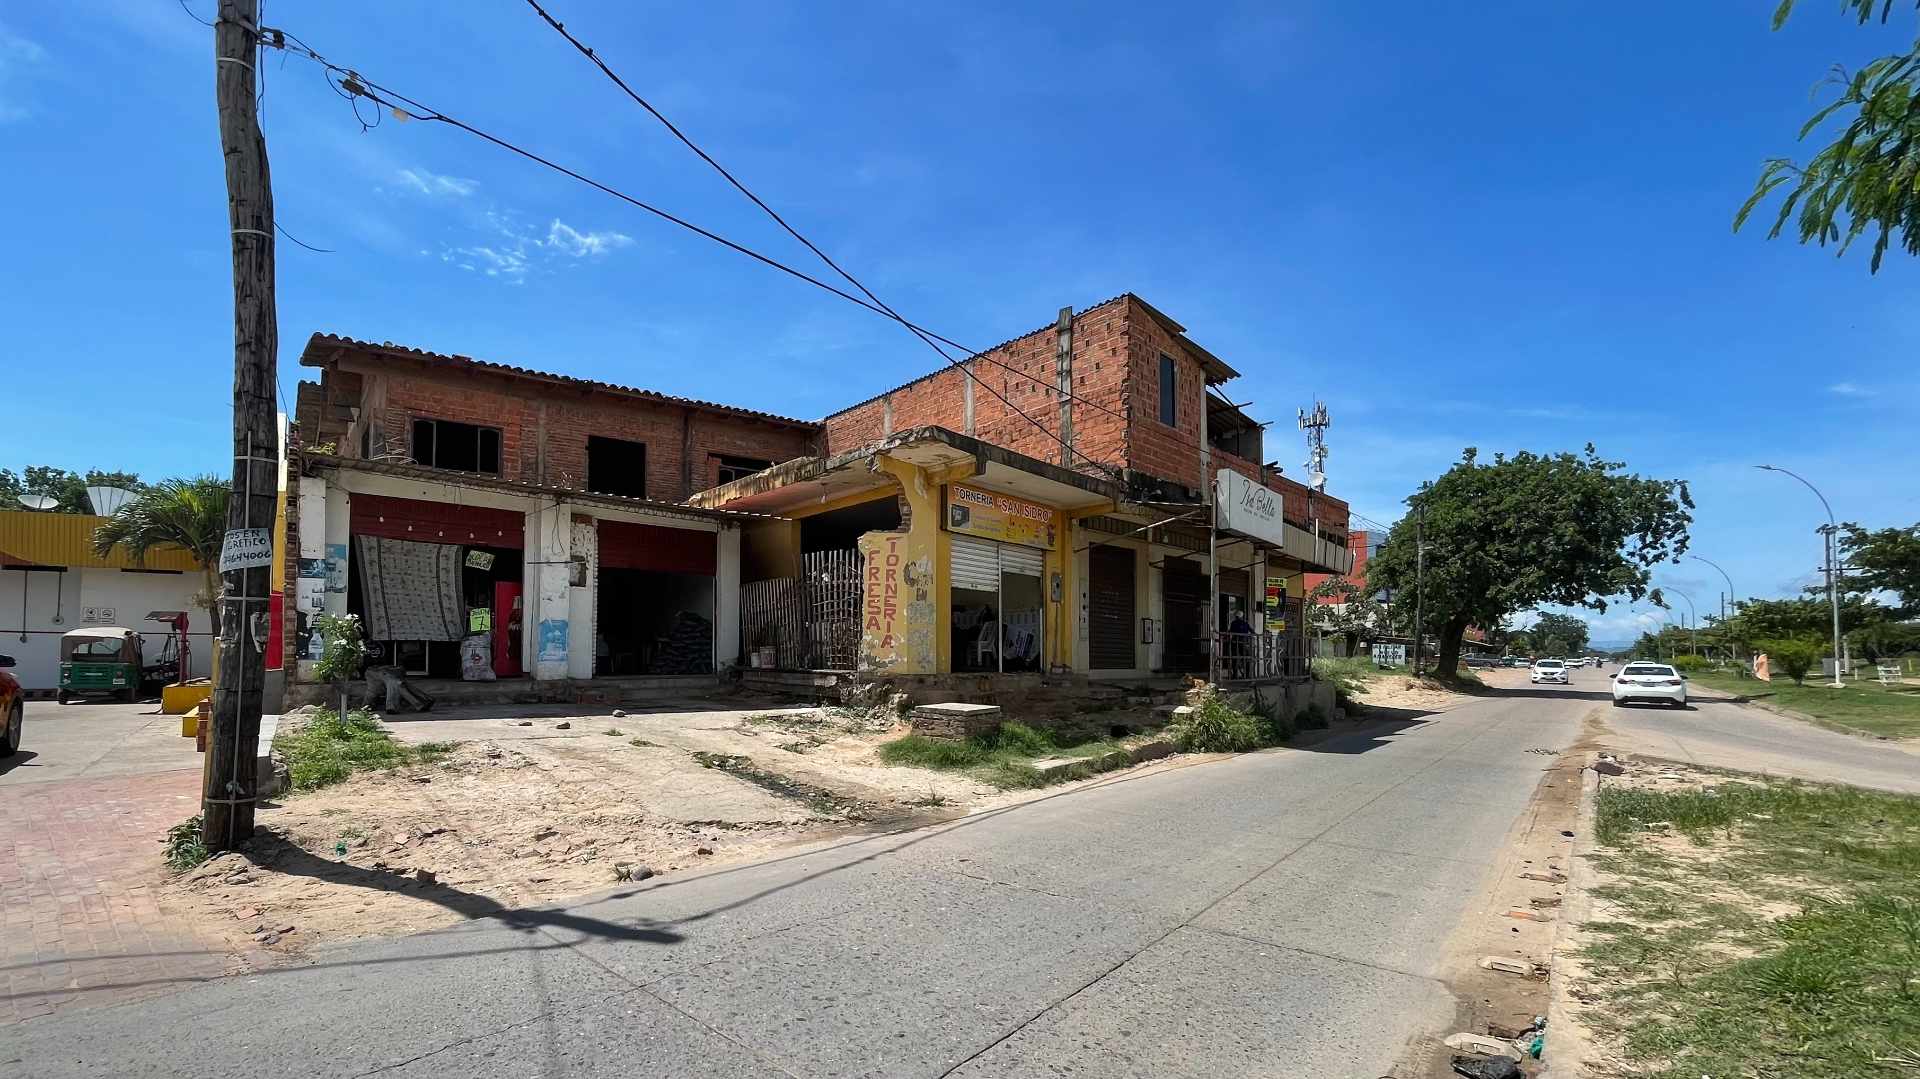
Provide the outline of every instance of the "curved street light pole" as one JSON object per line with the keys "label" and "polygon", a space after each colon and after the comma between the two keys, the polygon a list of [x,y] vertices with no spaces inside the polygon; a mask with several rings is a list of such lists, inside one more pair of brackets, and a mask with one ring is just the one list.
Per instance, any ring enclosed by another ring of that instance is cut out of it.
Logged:
{"label": "curved street light pole", "polygon": [[[1723,640],[1725,637],[1725,621],[1729,610],[1737,611],[1737,598],[1731,578],[1725,569],[1716,562],[1698,555],[1689,553],[1688,557],[1706,564],[1714,568],[1721,574],[1727,585],[1726,600],[1721,612],[1723,620],[1722,628]],[[1733,652],[1731,641],[1724,641],[1729,649]],[[1737,661],[1737,651],[1731,656]]]}
{"label": "curved street light pole", "polygon": [[1818,497],[1828,515],[1828,525],[1821,531],[1824,537],[1825,569],[1832,620],[1832,640],[1834,664],[1834,678],[1831,685],[1835,687],[1845,686],[1842,676],[1840,619],[1837,592],[1836,547],[1837,541],[1837,525],[1830,504],[1822,493],[1809,480],[1787,469],[1763,464],[1754,466],[1762,470],[1783,473],[1799,481]]}
{"label": "curved street light pole", "polygon": [[1697,625],[1698,621],[1697,606],[1687,593],[1670,586],[1663,586],[1663,590],[1681,595],[1687,601],[1692,612],[1692,629],[1690,639],[1690,653],[1698,655],[1697,642]]}

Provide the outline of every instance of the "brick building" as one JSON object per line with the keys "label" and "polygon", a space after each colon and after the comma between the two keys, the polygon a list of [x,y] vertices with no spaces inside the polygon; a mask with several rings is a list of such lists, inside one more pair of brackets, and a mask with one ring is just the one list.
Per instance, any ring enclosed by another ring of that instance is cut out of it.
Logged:
{"label": "brick building", "polygon": [[761,518],[686,506],[690,494],[817,451],[824,429],[815,422],[456,356],[316,333],[300,358],[320,379],[299,386],[289,505],[287,638],[297,663],[292,682],[309,679],[318,648],[310,621],[319,612],[361,615],[378,658],[423,677],[487,676],[551,681],[630,676],[705,675],[738,659],[738,554],[741,525]]}
{"label": "brick building", "polygon": [[[1287,478],[1264,463],[1263,426],[1214,389],[1238,376],[1233,368],[1188,337],[1183,327],[1135,295],[1125,294],[1077,312],[1064,309],[1055,322],[931,373],[826,417],[822,454],[696,495],[695,505],[773,513],[789,523],[747,531],[746,578],[800,579],[798,558],[889,536],[913,581],[914,614],[902,636],[911,649],[876,649],[864,638],[862,654],[880,666],[916,674],[1078,671],[1123,678],[1217,670],[1225,677],[1304,672],[1303,574],[1349,571],[1347,504]],[[1215,486],[1237,493],[1222,503],[1215,529]],[[894,622],[870,607],[865,629]]]}

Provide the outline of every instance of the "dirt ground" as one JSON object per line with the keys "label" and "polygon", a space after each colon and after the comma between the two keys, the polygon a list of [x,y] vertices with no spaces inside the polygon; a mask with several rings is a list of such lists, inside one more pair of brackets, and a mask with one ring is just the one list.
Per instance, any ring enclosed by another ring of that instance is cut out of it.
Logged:
{"label": "dirt ground", "polygon": [[1003,791],[955,773],[881,764],[875,748],[908,728],[875,729],[865,717],[824,708],[752,707],[729,701],[726,707],[666,705],[614,715],[536,706],[463,709],[395,719],[388,727],[404,743],[455,742],[457,747],[434,762],[358,774],[333,787],[285,797],[257,811],[257,835],[246,851],[221,856],[163,885],[162,902],[231,940],[235,956],[290,959],[317,943],[410,932],[615,887],[624,880],[763,858],[773,852],[868,830],[913,826],[1059,791]]}
{"label": "dirt ground", "polygon": [[1369,682],[1364,692],[1355,695],[1355,700],[1369,708],[1438,712],[1472,700],[1471,696],[1431,678],[1417,678],[1407,674],[1383,673]]}

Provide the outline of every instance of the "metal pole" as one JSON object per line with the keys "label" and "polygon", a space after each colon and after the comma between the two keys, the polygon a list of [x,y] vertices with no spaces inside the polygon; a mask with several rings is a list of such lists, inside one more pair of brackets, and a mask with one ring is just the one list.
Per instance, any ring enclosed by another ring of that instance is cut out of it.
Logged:
{"label": "metal pole", "polygon": [[1424,507],[1422,503],[1416,509],[1416,614],[1414,639],[1415,653],[1415,676],[1424,674],[1423,632],[1424,580],[1424,558],[1425,548],[1423,535]]}
{"label": "metal pole", "polygon": [[1830,504],[1819,490],[1805,478],[1787,469],[1769,465],[1756,465],[1758,469],[1783,473],[1799,481],[1816,495],[1828,515],[1828,525],[1824,532],[1826,537],[1825,552],[1825,568],[1832,619],[1832,636],[1834,664],[1834,679],[1831,685],[1835,687],[1844,687],[1841,677],[1841,641],[1840,622],[1834,561],[1834,543],[1837,526]]}

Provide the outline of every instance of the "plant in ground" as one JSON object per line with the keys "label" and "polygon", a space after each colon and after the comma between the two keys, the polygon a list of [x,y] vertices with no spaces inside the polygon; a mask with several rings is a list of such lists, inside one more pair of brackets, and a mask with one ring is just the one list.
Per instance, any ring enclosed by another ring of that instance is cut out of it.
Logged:
{"label": "plant in ground", "polygon": [[1816,638],[1796,637],[1763,640],[1755,643],[1757,649],[1767,654],[1772,664],[1792,679],[1796,685],[1803,684],[1807,675],[1820,661],[1825,652],[1823,644]]}
{"label": "plant in ground", "polygon": [[181,872],[195,868],[208,860],[213,855],[204,843],[202,817],[197,815],[170,828],[166,834],[163,851],[166,864],[174,871]]}
{"label": "plant in ground", "polygon": [[1187,694],[1192,713],[1167,729],[1176,747],[1184,752],[1240,752],[1260,748],[1265,742],[1261,724],[1253,716],[1234,707],[1221,696],[1217,686],[1203,683]]}
{"label": "plant in ground", "polygon": [[453,747],[453,743],[432,743],[410,748],[394,740],[368,710],[354,710],[343,717],[331,710],[318,710],[305,726],[276,738],[275,745],[288,762],[291,785],[298,791],[312,790],[338,783],[359,769],[390,768],[418,760],[431,760],[443,755]]}

